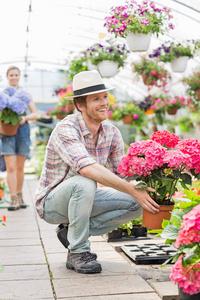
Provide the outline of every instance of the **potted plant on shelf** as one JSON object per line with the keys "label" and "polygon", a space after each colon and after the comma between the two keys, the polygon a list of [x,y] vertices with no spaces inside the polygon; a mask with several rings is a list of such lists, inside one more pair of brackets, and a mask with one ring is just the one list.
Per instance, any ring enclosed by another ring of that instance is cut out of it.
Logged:
{"label": "potted plant on shelf", "polygon": [[186,202],[182,201],[178,203],[172,212],[170,220],[165,220],[162,225],[163,229],[154,232],[158,233],[164,239],[166,244],[172,244],[173,242],[177,250],[174,256],[167,260],[163,265],[164,265],[170,262],[174,263],[171,270],[170,279],[178,285],[180,300],[196,300],[200,299],[200,234],[199,236],[200,228],[200,195],[190,190],[183,190],[189,200]]}
{"label": "potted plant on shelf", "polygon": [[149,192],[152,199],[160,205],[160,212],[156,214],[153,214],[143,209],[143,226],[149,229],[161,229],[161,226],[163,219],[170,219],[170,211],[172,211],[174,207],[174,202],[172,197],[176,190],[176,186],[178,182],[186,189],[192,182],[192,176],[198,177],[200,173],[200,168],[199,164],[200,156],[200,142],[194,139],[186,139],[182,140],[176,135],[167,131],[158,131],[153,133],[150,139],[132,143],[126,154],[122,159],[118,167],[118,172],[126,177],[126,180],[135,180],[140,182],[135,187],[145,189],[149,187],[155,188],[155,192]]}
{"label": "potted plant on shelf", "polygon": [[96,43],[92,46],[86,50],[86,55],[93,65],[97,65],[98,68],[100,73],[103,77],[111,77],[115,75],[120,67],[123,67],[125,64],[125,60],[127,59],[129,52],[125,44],[116,42],[114,39],[108,39],[101,43]]}
{"label": "potted plant on shelf", "polygon": [[66,85],[64,89],[60,90],[57,94],[58,98],[59,96],[60,103],[64,108],[65,106],[68,112],[73,112],[75,108],[75,106],[73,100],[66,99],[67,97],[72,96],[73,96],[73,89],[72,85]]}
{"label": "potted plant on shelf", "polygon": [[176,96],[172,97],[166,93],[164,94],[154,95],[152,96],[154,104],[152,105],[150,109],[152,109],[155,111],[161,111],[166,112],[170,115],[174,115],[176,114],[178,109],[185,107],[187,107],[188,104],[190,100],[186,98],[178,96]]}
{"label": "potted plant on shelf", "polygon": [[190,87],[188,87],[187,92],[190,96],[193,96],[196,100],[200,100],[200,69],[196,70],[198,71],[193,72],[190,76],[183,78],[182,82],[186,84]]}
{"label": "potted plant on shelf", "polygon": [[28,93],[24,91],[20,88],[16,89],[15,87],[8,87],[2,92],[0,92],[0,112],[1,130],[2,134],[9,136],[12,136],[16,134],[19,126],[19,122],[21,121],[21,116],[25,115],[25,113],[28,107],[28,105],[31,100],[31,99]]}
{"label": "potted plant on shelf", "polygon": [[53,117],[55,116],[58,120],[62,120],[64,118],[69,114],[70,114],[74,113],[70,111],[70,112],[65,108],[67,107],[60,106],[56,106],[56,107],[49,109],[47,109],[46,114],[47,115]]}
{"label": "potted plant on shelf", "polygon": [[173,72],[183,72],[186,70],[187,64],[188,59],[193,57],[193,50],[190,42],[185,41],[181,43],[179,42],[167,42],[163,44],[159,47],[153,51],[154,52],[148,56],[151,58],[158,58],[160,61],[165,62],[169,62],[171,63],[171,67]]}
{"label": "potted plant on shelf", "polygon": [[131,102],[126,102],[125,104],[119,105],[115,108],[112,114],[115,120],[122,120],[124,124],[131,124],[131,126],[134,126],[141,127],[143,124],[145,117],[144,111],[137,106]]}
{"label": "potted plant on shelf", "polygon": [[164,87],[168,83],[171,78],[171,76],[169,73],[163,66],[159,65],[157,61],[143,57],[142,56],[141,60],[135,63],[132,63],[132,67],[133,67],[132,71],[136,74],[136,79],[139,79],[139,75],[142,76],[143,81],[145,85],[151,86]]}
{"label": "potted plant on shelf", "polygon": [[160,32],[162,34],[169,29],[175,28],[171,22],[172,17],[170,9],[166,7],[162,7],[158,8],[153,1],[143,1],[142,3],[138,3],[133,0],[129,0],[123,5],[110,8],[110,15],[105,18],[104,26],[107,28],[108,32],[115,34],[115,37],[125,37],[130,51],[146,51],[150,45],[151,34],[156,34],[157,38]]}

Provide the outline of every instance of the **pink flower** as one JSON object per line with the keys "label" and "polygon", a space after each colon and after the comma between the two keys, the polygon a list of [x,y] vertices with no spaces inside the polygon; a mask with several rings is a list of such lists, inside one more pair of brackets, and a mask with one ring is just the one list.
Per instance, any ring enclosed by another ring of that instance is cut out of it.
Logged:
{"label": "pink flower", "polygon": [[191,295],[196,294],[200,291],[200,263],[196,263],[192,268],[189,266],[185,269],[182,265],[182,256],[184,255],[181,255],[174,265],[172,267],[170,277],[171,281],[173,281],[177,283],[180,288],[183,288],[183,292],[184,292]]}
{"label": "pink flower", "polygon": [[113,113],[110,109],[108,112],[108,115],[111,115]]}
{"label": "pink flower", "polygon": [[175,147],[178,143],[180,140],[180,138],[176,135],[173,133],[168,132],[170,131],[163,130],[165,131],[160,131],[154,132],[150,138],[151,139],[168,148],[175,148]]}
{"label": "pink flower", "polygon": [[135,119],[136,119],[140,116],[138,114],[134,114],[133,117]]}

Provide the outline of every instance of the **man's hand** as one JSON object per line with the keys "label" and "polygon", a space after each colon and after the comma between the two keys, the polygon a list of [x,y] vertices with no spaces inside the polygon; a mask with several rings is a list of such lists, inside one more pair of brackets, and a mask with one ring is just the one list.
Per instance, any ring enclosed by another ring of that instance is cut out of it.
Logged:
{"label": "man's hand", "polygon": [[134,189],[134,193],[132,195],[141,206],[146,210],[152,213],[156,213],[159,212],[159,208],[160,206],[148,195],[147,191],[154,192],[156,191],[154,189],[149,187],[145,190],[144,190],[137,188]]}

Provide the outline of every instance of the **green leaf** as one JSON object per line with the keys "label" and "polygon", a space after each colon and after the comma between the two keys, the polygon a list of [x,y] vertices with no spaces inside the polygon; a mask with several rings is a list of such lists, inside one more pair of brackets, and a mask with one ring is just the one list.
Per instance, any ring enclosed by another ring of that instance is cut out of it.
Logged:
{"label": "green leaf", "polygon": [[195,196],[195,193],[192,191],[187,189],[185,190],[184,191],[184,192],[190,200],[193,200]]}
{"label": "green leaf", "polygon": [[145,183],[142,182],[138,183],[136,186],[135,184],[135,188],[139,188],[144,189],[148,188],[148,185]]}
{"label": "green leaf", "polygon": [[176,226],[172,224],[168,224],[164,229],[161,235],[161,237],[165,239],[176,240],[177,236],[178,236],[178,232],[181,228],[181,226]]}
{"label": "green leaf", "polygon": [[139,176],[141,175],[134,175],[124,178],[128,181],[135,180],[141,177]]}
{"label": "green leaf", "polygon": [[182,179],[184,183],[187,184],[192,185],[192,180],[190,175],[186,173],[181,173],[183,174],[180,174],[181,181]]}
{"label": "green leaf", "polygon": [[163,219],[162,224],[162,228],[164,228],[169,224],[169,220],[167,220]]}

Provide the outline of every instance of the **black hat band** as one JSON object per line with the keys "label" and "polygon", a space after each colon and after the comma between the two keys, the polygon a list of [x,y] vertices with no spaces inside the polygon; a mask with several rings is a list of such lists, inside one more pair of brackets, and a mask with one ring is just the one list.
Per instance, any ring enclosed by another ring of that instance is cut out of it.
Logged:
{"label": "black hat band", "polygon": [[72,93],[74,93],[74,96],[80,96],[87,93],[94,92],[95,90],[95,92],[99,90],[99,91],[102,90],[106,89],[105,85],[103,84],[98,84],[100,85],[96,85],[89,87],[77,90],[76,90]]}

